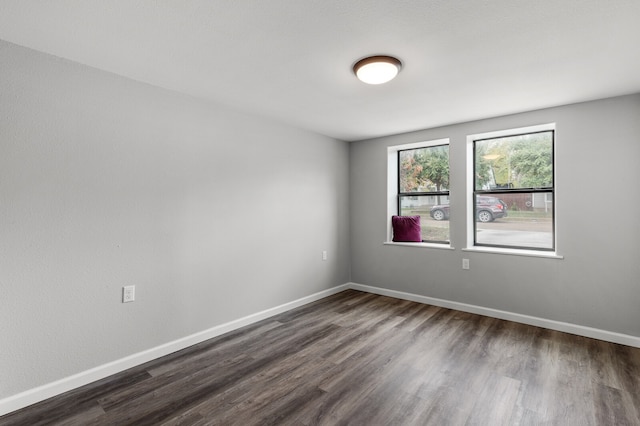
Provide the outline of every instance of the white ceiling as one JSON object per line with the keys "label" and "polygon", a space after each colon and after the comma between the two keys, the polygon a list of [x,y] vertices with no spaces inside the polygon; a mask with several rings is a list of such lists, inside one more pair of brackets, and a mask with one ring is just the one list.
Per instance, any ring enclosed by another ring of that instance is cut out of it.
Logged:
{"label": "white ceiling", "polygon": [[[640,92],[640,0],[179,0],[1,0],[0,5],[0,39],[151,84],[265,116],[343,140],[356,140],[587,100]],[[358,59],[373,54],[391,54],[403,60],[404,68],[395,80],[383,86],[370,86],[357,81],[350,68]]]}

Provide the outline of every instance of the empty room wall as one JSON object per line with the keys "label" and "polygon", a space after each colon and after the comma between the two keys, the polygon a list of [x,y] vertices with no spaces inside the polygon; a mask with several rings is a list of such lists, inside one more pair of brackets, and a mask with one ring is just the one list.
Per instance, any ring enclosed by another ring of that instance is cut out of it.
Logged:
{"label": "empty room wall", "polygon": [[[348,181],[348,144],[177,94],[0,41],[0,400],[225,323],[349,282]],[[121,304],[121,287],[136,285],[136,302]],[[322,261],[322,250],[328,250],[328,261]]]}
{"label": "empty room wall", "polygon": [[[513,313],[640,337],[640,260],[640,198],[636,187],[640,179],[640,95],[636,94],[455,125],[350,144],[352,281],[356,283]],[[537,125],[556,122],[556,130],[557,252],[565,259],[551,259],[465,251],[467,226],[464,213],[466,209],[466,165],[465,148],[468,135]],[[450,138],[451,204],[452,216],[450,222],[453,250],[382,245],[387,237],[387,146]],[[461,270],[462,258],[470,259],[471,270]]]}

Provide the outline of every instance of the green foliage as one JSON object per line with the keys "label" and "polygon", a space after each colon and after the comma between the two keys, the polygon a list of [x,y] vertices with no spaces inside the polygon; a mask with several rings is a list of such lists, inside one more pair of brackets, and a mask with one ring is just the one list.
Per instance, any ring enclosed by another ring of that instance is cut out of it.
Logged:
{"label": "green foliage", "polygon": [[430,190],[441,191],[448,189],[449,185],[449,157],[448,146],[439,146],[417,151],[416,158],[418,163],[422,165],[422,170],[420,177],[424,186],[434,188]]}
{"label": "green foliage", "polygon": [[495,185],[507,188],[537,188],[548,187],[552,185],[553,166],[552,157],[552,141],[550,132],[532,134],[493,139],[476,142],[476,189],[481,189]]}
{"label": "green foliage", "polygon": [[493,175],[493,171],[492,166],[487,158],[494,154],[488,154],[486,145],[480,144],[476,144],[475,170],[476,176],[475,174],[476,189],[478,190],[482,189],[486,186],[490,185],[494,181]]}
{"label": "green foliage", "polygon": [[528,187],[539,188],[552,186],[553,181],[552,176],[553,171],[552,164],[552,153],[550,140],[539,139],[525,143],[520,143],[515,146],[511,159],[513,172],[518,183],[518,187]]}
{"label": "green foliage", "polygon": [[447,190],[449,186],[449,159],[448,146],[438,146],[405,151],[400,152],[400,187],[402,192],[430,192]]}
{"label": "green foliage", "polygon": [[[531,134],[484,140],[475,143],[475,173],[476,189],[480,189],[501,186],[505,188],[538,188],[551,187],[553,179],[552,144],[551,131]],[[445,145],[409,150],[400,152],[400,184],[401,192],[435,192],[449,190],[449,146]]]}

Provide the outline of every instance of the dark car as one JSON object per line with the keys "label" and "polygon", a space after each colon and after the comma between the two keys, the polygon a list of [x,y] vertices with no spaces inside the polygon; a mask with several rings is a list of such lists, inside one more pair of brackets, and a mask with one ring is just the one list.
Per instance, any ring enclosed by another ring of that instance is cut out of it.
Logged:
{"label": "dark car", "polygon": [[[490,222],[498,218],[506,217],[508,215],[507,210],[507,205],[501,200],[495,197],[485,196],[477,196],[476,203],[476,217],[479,222]],[[430,216],[436,220],[449,220],[449,204],[434,205],[430,210]]]}

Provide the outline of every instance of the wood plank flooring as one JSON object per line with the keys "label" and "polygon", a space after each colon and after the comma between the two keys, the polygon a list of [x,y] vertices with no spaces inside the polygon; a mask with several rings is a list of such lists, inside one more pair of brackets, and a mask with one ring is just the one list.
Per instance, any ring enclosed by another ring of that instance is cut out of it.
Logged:
{"label": "wood plank flooring", "polygon": [[246,327],[2,417],[1,425],[396,425],[640,425],[640,349],[438,307],[349,290]]}

